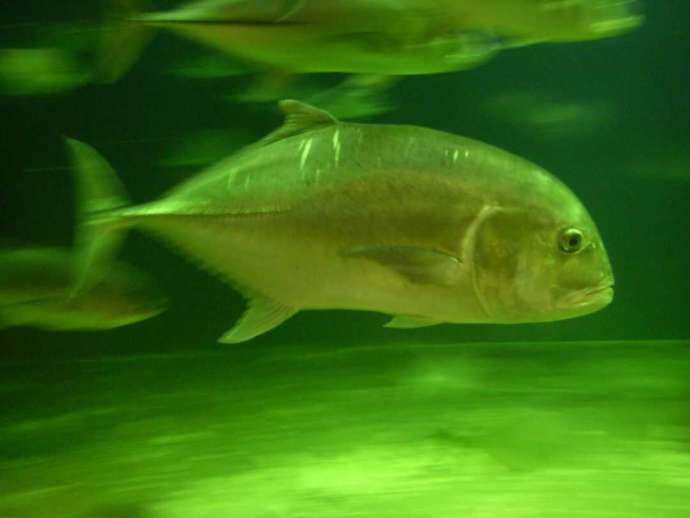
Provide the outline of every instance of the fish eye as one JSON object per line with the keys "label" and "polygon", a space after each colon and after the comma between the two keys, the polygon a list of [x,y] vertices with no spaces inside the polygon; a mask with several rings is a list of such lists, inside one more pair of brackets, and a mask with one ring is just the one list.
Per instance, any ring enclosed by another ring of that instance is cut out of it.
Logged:
{"label": "fish eye", "polygon": [[559,240],[559,248],[565,253],[572,254],[578,252],[583,248],[584,240],[584,236],[582,232],[575,228],[567,228],[560,233]]}

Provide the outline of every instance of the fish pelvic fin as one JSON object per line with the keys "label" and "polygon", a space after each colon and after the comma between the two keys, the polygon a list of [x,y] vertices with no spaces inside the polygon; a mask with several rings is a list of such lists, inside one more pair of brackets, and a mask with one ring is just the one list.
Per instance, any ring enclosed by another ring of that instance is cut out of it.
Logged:
{"label": "fish pelvic fin", "polygon": [[387,328],[408,329],[427,327],[437,325],[443,323],[440,321],[429,317],[412,315],[396,315],[383,326]]}
{"label": "fish pelvic fin", "polygon": [[136,19],[142,11],[142,0],[111,0],[109,3],[111,7],[106,15],[106,20],[101,43],[101,49],[94,76],[95,81],[99,83],[113,83],[125,75],[132,67],[152,36],[152,28]]}
{"label": "fish pelvic fin", "polygon": [[72,295],[86,290],[100,279],[116,254],[124,238],[128,224],[126,218],[119,217],[118,210],[130,205],[124,189],[111,166],[95,149],[77,140],[66,138],[65,142],[71,156],[77,203],[77,226],[75,238],[77,263],[76,281],[72,291]]}
{"label": "fish pelvic fin", "polygon": [[218,340],[220,343],[231,344],[243,342],[247,341],[276,327],[294,315],[297,310],[265,296],[255,293],[247,293],[246,290],[244,294],[248,301],[248,307],[237,323]]}

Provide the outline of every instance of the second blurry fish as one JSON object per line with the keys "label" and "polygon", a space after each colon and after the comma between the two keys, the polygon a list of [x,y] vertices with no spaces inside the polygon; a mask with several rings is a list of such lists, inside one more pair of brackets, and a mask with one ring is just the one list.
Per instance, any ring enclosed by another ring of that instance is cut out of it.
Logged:
{"label": "second blurry fish", "polygon": [[146,42],[150,29],[164,29],[251,64],[262,70],[274,70],[291,73],[312,73],[335,72],[392,75],[431,74],[465,69],[483,62],[505,46],[520,46],[533,43],[589,40],[615,35],[640,25],[637,0],[572,0],[567,2],[548,0],[311,0],[206,0],[189,3],[173,10],[141,13],[133,1],[120,1],[121,12],[113,16],[100,73],[102,80],[113,80],[123,75],[135,60]]}
{"label": "second blurry fish", "polygon": [[57,48],[15,48],[11,49],[0,49],[0,93],[8,95],[46,95],[63,93],[84,85],[91,81],[91,74],[86,68],[71,52]]}
{"label": "second blurry fish", "polygon": [[144,274],[132,267],[121,263],[110,264],[98,281],[86,290],[72,294],[78,267],[75,255],[68,249],[41,247],[4,249],[0,251],[0,328],[24,326],[56,331],[77,330],[98,330],[109,329],[139,322],[157,315],[167,308],[167,299]]}

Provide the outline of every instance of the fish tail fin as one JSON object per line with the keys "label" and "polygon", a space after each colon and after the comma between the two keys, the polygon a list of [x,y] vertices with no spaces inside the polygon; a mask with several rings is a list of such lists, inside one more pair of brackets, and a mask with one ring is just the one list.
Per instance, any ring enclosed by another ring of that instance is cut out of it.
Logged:
{"label": "fish tail fin", "polygon": [[142,0],[110,0],[111,7],[106,15],[105,29],[102,37],[100,57],[96,67],[95,77],[97,82],[104,83],[112,83],[124,76],[132,67],[152,36],[152,29],[136,19],[142,11]]}
{"label": "fish tail fin", "polygon": [[130,223],[127,219],[120,214],[120,209],[127,207],[130,203],[115,172],[105,159],[93,148],[77,140],[66,138],[66,144],[71,156],[77,203],[77,228],[75,237],[77,264],[76,284],[73,288],[73,294],[83,291],[101,278],[119,249]]}

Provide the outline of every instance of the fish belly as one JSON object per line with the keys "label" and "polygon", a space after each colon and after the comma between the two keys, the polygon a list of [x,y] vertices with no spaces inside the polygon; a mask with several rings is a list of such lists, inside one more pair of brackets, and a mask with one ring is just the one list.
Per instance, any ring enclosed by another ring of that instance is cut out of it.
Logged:
{"label": "fish belly", "polygon": [[433,286],[409,282],[393,270],[367,260],[347,257],[340,252],[346,244],[324,238],[324,233],[305,232],[292,222],[280,221],[281,215],[243,217],[229,216],[161,216],[145,225],[180,251],[194,260],[198,265],[247,295],[258,293],[296,309],[352,309],[376,311],[393,314],[429,315],[448,321],[458,321],[458,314],[464,314],[469,321],[478,318],[478,310],[471,286]]}

